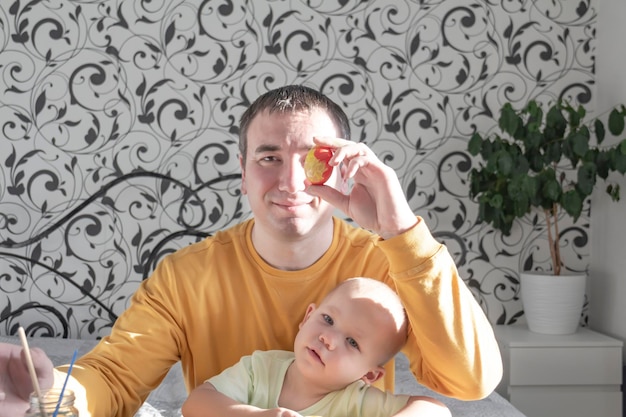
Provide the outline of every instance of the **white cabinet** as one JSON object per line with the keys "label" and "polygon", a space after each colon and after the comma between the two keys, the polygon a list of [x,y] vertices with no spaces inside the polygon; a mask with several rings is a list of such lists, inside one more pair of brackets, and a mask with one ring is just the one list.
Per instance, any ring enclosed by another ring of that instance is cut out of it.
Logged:
{"label": "white cabinet", "polygon": [[587,417],[591,416],[614,417],[622,417],[622,341],[585,328],[579,328],[576,333],[567,335],[546,335],[531,332],[526,326],[517,325],[493,326],[500,346],[504,368],[504,375],[497,391],[528,417]]}

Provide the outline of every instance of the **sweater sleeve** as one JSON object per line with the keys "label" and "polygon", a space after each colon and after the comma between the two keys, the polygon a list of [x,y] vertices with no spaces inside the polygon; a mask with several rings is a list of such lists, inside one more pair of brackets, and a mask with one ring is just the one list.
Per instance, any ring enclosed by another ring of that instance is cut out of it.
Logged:
{"label": "sweater sleeve", "polygon": [[494,390],[502,377],[502,364],[499,350],[492,327],[482,309],[459,275],[453,260],[446,247],[436,241],[423,220],[419,218],[417,225],[403,234],[387,240],[381,240],[377,243],[389,261],[390,275],[405,306],[410,324],[409,338],[404,350],[410,362],[411,370],[419,382],[444,395],[464,400],[474,400],[484,398]]}
{"label": "sweater sleeve", "polygon": [[[159,266],[150,279],[143,281],[133,296],[129,307],[119,316],[109,336],[105,337],[88,353],[77,360],[72,372],[72,385],[67,387],[86,394],[87,405],[82,405],[82,397],[78,401],[80,416],[132,416],[151,392],[163,379],[172,365],[180,359],[180,348],[183,338],[176,311],[183,309],[176,306],[176,282],[170,270],[168,257]],[[67,373],[67,366],[60,366],[58,370]]]}

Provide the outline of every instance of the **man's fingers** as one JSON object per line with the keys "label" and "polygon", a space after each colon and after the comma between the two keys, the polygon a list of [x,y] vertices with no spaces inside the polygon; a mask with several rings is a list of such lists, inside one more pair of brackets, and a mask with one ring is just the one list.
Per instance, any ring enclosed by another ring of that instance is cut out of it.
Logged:
{"label": "man's fingers", "polygon": [[[26,355],[23,349],[20,349],[20,355],[9,362],[8,369],[16,394],[23,399],[27,400],[30,394],[34,389],[27,364]],[[31,357],[40,389],[43,390],[51,388],[54,382],[53,365],[51,361],[47,356],[44,351],[38,348],[30,348]]]}
{"label": "man's fingers", "polygon": [[[0,343],[0,417],[6,417],[23,416],[28,408],[29,404],[28,400],[33,388],[32,383],[26,362],[26,358],[25,353],[21,346],[17,345]],[[53,364],[42,349],[32,348],[30,351],[33,363],[38,379],[40,389],[44,390],[52,387],[54,378]]]}
{"label": "man's fingers", "polygon": [[328,203],[337,208],[343,212],[347,214],[348,206],[348,197],[344,194],[337,190],[331,187],[324,185],[312,185],[307,188],[307,193],[317,196],[328,202]]}
{"label": "man's fingers", "polygon": [[[42,349],[36,347],[30,349],[31,356],[35,370],[36,370],[38,375],[46,374],[44,375],[52,374],[53,363]],[[22,351],[23,359],[24,357],[24,352]]]}
{"label": "man's fingers", "polygon": [[350,144],[354,144],[355,142],[340,138],[330,137],[314,137],[313,140],[315,145],[324,146],[328,146],[332,148],[339,148]]}
{"label": "man's fingers", "polygon": [[[34,368],[38,378],[38,382],[41,390],[48,389],[52,387],[54,381],[53,364],[52,362],[43,350],[39,348],[31,348],[30,351]],[[22,350],[22,359],[25,360],[25,354]]]}

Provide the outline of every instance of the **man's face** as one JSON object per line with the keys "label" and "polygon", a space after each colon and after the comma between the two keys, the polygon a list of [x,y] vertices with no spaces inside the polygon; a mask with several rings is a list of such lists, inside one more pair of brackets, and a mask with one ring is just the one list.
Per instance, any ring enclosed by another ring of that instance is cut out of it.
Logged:
{"label": "man's face", "polygon": [[[242,169],[242,192],[247,195],[257,225],[268,231],[281,234],[286,238],[297,238],[305,235],[319,225],[330,220],[334,208],[319,198],[305,192],[307,185],[303,165],[306,154],[313,145],[313,136],[325,136],[336,137],[337,132],[330,118],[320,109],[311,112],[279,113],[260,112],[250,123],[247,134],[248,146],[247,159],[240,161]],[[337,188],[340,180],[337,168],[326,184]]]}

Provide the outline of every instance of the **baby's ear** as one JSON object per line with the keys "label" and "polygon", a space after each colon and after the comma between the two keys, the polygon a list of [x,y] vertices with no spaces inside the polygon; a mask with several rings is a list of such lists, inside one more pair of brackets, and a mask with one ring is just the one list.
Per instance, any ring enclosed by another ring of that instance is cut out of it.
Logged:
{"label": "baby's ear", "polygon": [[303,319],[300,323],[299,326],[300,329],[304,323],[308,320],[312,312],[316,309],[316,305],[313,303],[312,303],[308,306]]}
{"label": "baby's ear", "polygon": [[384,367],[380,366],[379,366],[372,370],[371,370],[361,378],[365,383],[369,385],[372,384],[384,376],[385,372],[385,371]]}

